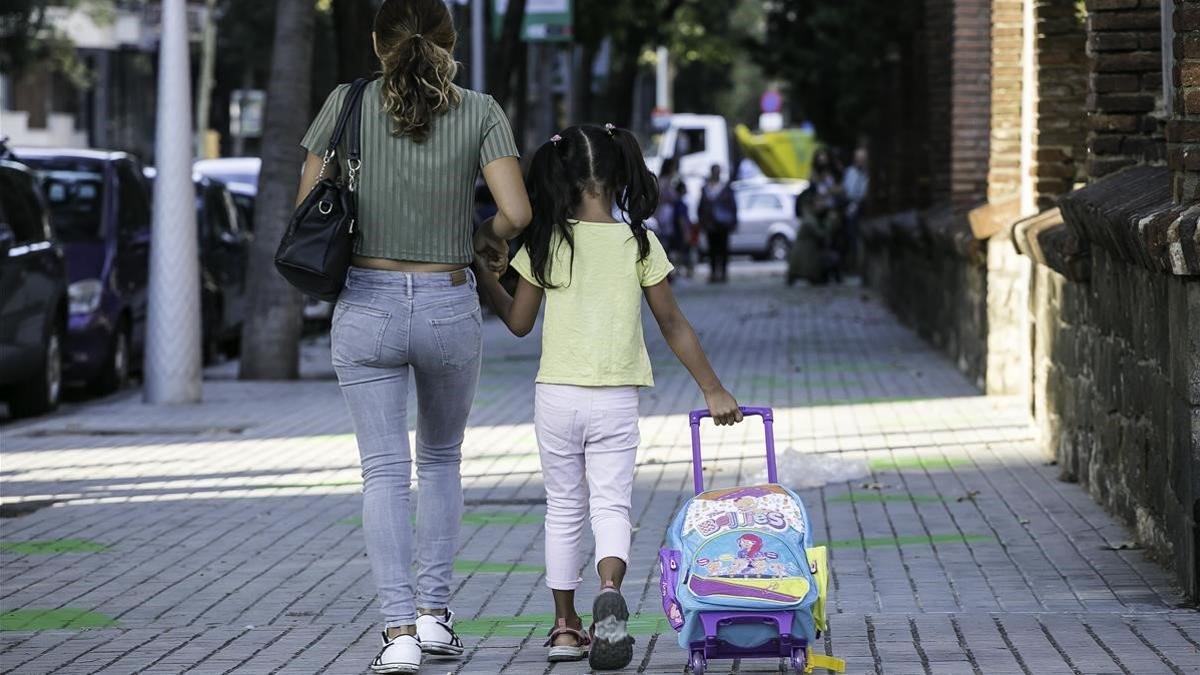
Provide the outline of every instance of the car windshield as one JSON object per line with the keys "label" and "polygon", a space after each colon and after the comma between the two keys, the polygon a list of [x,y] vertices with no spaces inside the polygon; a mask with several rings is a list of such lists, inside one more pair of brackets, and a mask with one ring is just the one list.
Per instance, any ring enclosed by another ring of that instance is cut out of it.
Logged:
{"label": "car windshield", "polygon": [[76,241],[101,238],[104,191],[103,165],[99,162],[73,159],[50,159],[46,160],[27,160],[39,176],[50,212],[52,227],[58,237],[65,241]]}

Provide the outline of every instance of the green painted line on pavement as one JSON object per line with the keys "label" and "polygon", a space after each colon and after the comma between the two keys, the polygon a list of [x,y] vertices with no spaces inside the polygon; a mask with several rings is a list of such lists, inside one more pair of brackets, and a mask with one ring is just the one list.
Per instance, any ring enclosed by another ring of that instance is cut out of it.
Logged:
{"label": "green painted line on pavement", "polygon": [[877,471],[927,469],[934,470],[947,470],[951,468],[969,464],[969,460],[962,458],[953,458],[937,457],[923,458],[919,456],[899,459],[885,458],[872,460],[869,464],[871,469]]}
{"label": "green painted line on pavement", "polygon": [[[488,635],[495,637],[526,637],[532,634],[540,635],[548,631],[554,625],[554,616],[550,614],[527,614],[507,617],[495,616],[482,617],[475,619],[460,619],[455,621],[455,630],[461,635],[477,637]],[[635,615],[628,618],[627,629],[631,635],[649,635],[665,633],[671,630],[666,618],[662,616],[647,616]],[[584,627],[591,623],[590,615],[584,613],[581,617]]]}
{"label": "green painted line on pavement", "polygon": [[[494,512],[490,513],[466,513],[461,520],[464,525],[477,526],[511,526],[531,524],[540,524],[544,518],[540,515],[504,512]],[[336,521],[341,524],[357,527],[362,527],[362,516],[352,516]]]}
{"label": "green painted line on pavement", "polygon": [[513,563],[495,563],[456,559],[453,566],[455,572],[466,574],[478,573],[483,574],[544,573],[544,567],[531,565],[525,565]]}
{"label": "green painted line on pavement", "polygon": [[872,491],[868,492],[845,493],[828,499],[829,502],[838,503],[914,503],[939,503],[945,501],[942,497],[930,495],[884,494]]}
{"label": "green painted line on pavement", "polygon": [[87,540],[79,539],[59,539],[55,540],[36,540],[16,542],[0,542],[0,552],[14,553],[22,555],[50,555],[62,553],[93,553],[108,550],[108,546]]}
{"label": "green painted line on pavement", "polygon": [[466,525],[486,526],[497,525],[513,525],[540,524],[544,519],[540,514],[528,514],[508,512],[494,512],[492,513],[468,513],[463,516],[462,522]]}
{"label": "green painted line on pavement", "polygon": [[994,541],[994,537],[983,535],[970,535],[948,534],[946,535],[911,535],[907,536],[838,540],[826,542],[825,545],[834,549],[842,548],[887,547],[915,544],[965,544],[973,542],[985,542]]}
{"label": "green painted line on pavement", "polygon": [[881,403],[929,401],[928,397],[862,397],[860,398],[816,399],[798,402],[804,405],[813,406],[850,405],[860,405]]}
{"label": "green painted line on pavement", "polygon": [[0,613],[0,631],[34,631],[68,629],[105,628],[118,626],[117,621],[105,615],[87,610],[74,608],[60,608],[56,609],[21,609]]}

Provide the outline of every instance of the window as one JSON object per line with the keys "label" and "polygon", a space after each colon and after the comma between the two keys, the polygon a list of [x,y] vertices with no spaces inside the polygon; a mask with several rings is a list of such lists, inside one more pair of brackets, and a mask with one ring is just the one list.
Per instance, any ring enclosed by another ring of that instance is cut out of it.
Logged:
{"label": "window", "polygon": [[12,231],[15,243],[19,245],[47,240],[44,224],[44,214],[31,182],[27,175],[20,171],[0,167],[0,198],[2,205],[0,217]]}
{"label": "window", "polygon": [[781,200],[777,196],[769,194],[756,194],[751,196],[748,204],[748,208],[754,210],[765,210],[778,211],[783,208]]}
{"label": "window", "polygon": [[35,169],[42,183],[42,191],[48,204],[51,226],[57,236],[64,241],[94,240],[101,237],[104,208],[105,181],[103,164],[97,161],[55,157],[46,159],[30,159],[25,162]]}
{"label": "window", "polygon": [[693,129],[679,129],[677,133],[675,152],[673,156],[677,158],[705,151],[705,131],[702,127]]}
{"label": "window", "polygon": [[148,228],[150,223],[150,216],[144,181],[129,161],[122,161],[117,164],[118,192],[117,226],[119,235],[123,237],[131,236]]}

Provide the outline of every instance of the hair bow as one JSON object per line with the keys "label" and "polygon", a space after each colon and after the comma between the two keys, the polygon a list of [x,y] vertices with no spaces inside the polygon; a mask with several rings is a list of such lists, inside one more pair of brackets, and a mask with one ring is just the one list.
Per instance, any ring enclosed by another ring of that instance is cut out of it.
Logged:
{"label": "hair bow", "polygon": [[613,136],[616,128],[612,123],[605,123],[604,128],[609,136]]}
{"label": "hair bow", "polygon": [[558,134],[554,134],[549,140],[556,148],[560,141],[562,141],[562,137]]}

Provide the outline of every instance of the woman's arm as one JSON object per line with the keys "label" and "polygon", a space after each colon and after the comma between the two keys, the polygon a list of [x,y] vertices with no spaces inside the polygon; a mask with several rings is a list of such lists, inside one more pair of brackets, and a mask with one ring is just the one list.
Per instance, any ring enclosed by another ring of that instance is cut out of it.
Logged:
{"label": "woman's arm", "polygon": [[[309,152],[303,166],[299,189],[296,199],[295,205],[297,208],[309,194],[318,181],[318,178],[323,160],[321,156]],[[330,164],[326,169],[336,175],[338,168],[337,162],[331,159]]]}
{"label": "woman's arm", "polygon": [[519,279],[515,297],[509,295],[506,289],[500,284],[498,276],[489,269],[490,261],[477,259],[475,267],[480,289],[485,299],[514,335],[522,337],[528,334],[533,328],[541,303],[543,292],[541,288],[532,284],[523,278]]}
{"label": "woman's arm", "polygon": [[734,397],[725,389],[711,366],[692,327],[679,308],[668,282],[664,280],[643,289],[646,298],[664,337],[674,353],[691,374],[702,392],[716,425],[731,425],[742,420],[743,416]]}
{"label": "woman's arm", "polygon": [[489,234],[499,239],[511,239],[521,233],[529,223],[532,217],[530,204],[519,163],[516,158],[509,156],[494,160],[483,167],[483,177],[494,199],[498,211],[491,224]]}

